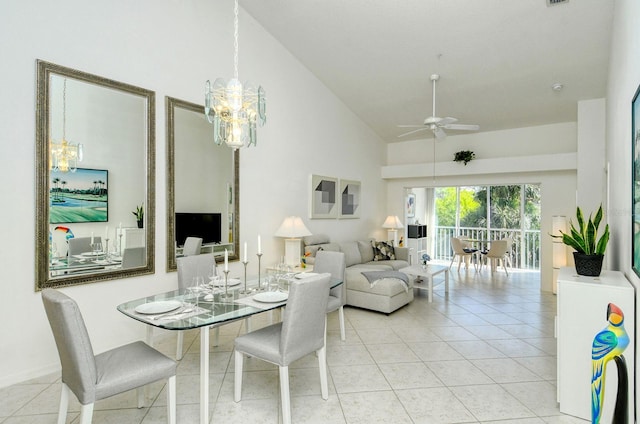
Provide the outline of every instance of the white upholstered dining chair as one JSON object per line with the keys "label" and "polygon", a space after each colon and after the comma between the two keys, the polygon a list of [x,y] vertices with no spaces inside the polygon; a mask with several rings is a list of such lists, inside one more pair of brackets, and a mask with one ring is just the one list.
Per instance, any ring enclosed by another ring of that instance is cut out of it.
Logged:
{"label": "white upholstered dining chair", "polygon": [[288,298],[282,321],[235,338],[235,349],[234,402],[240,402],[242,393],[243,363],[244,354],[277,365],[279,369],[283,424],[291,424],[291,411],[288,368],[291,363],[309,354],[316,352],[319,364],[322,399],[328,399],[328,390],[325,340],[326,312],[332,275],[325,273],[315,276],[293,281],[290,286]]}
{"label": "white upholstered dining chair", "polygon": [[[178,285],[179,289],[187,289],[195,277],[201,276],[206,283],[209,276],[213,274],[216,266],[215,256],[212,254],[202,254],[190,256],[186,256],[177,258]],[[177,335],[176,360],[182,359],[183,355],[184,332],[179,330]],[[219,328],[215,326],[214,341],[215,346],[217,343]]]}
{"label": "white upholstered dining chair", "polygon": [[460,270],[460,266],[464,260],[467,270],[469,261],[473,261],[477,270],[477,264],[475,260],[475,255],[478,250],[469,247],[465,245],[461,239],[456,237],[451,237],[450,242],[453,253],[451,262],[449,268],[451,268],[456,258],[458,259],[458,273]]}
{"label": "white upholstered dining chair", "polygon": [[138,389],[138,407],[142,407],[144,398],[142,387],[153,382],[167,379],[167,415],[169,424],[176,424],[176,362],[141,341],[131,343],[94,355],[90,339],[78,306],[75,301],[66,295],[54,289],[46,289],[42,291],[43,303],[56,343],[62,368],[62,386],[58,417],[58,424],[65,424],[70,391],[76,396],[81,405],[80,424],[91,424],[95,402],[133,389]]}
{"label": "white upholstered dining chair", "polygon": [[492,241],[489,250],[482,253],[484,261],[483,259],[481,266],[484,266],[484,262],[488,262],[492,273],[497,270],[498,264],[502,264],[502,265],[508,277],[508,271],[505,264],[506,258],[509,248],[509,244],[510,240],[506,239]]}
{"label": "white upholstered dining chair", "polygon": [[[343,252],[323,251],[325,250],[316,253],[313,271],[316,273],[330,273],[333,278],[344,282],[344,278],[346,263],[345,255]],[[327,307],[327,314],[338,310],[341,336],[341,341],[346,339],[345,329],[344,308],[346,301],[346,286],[344,283],[331,289],[330,292]]]}
{"label": "white upholstered dining chair", "polygon": [[183,256],[187,256],[198,255],[201,253],[201,248],[203,240],[202,238],[194,237],[187,237],[184,244],[183,249]]}

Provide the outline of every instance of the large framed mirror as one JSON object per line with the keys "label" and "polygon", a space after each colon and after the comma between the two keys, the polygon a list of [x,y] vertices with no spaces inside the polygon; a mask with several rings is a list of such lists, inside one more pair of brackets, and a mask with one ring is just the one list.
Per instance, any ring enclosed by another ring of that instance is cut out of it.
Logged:
{"label": "large framed mirror", "polygon": [[183,254],[183,246],[187,237],[202,239],[202,246],[199,253],[214,253],[217,261],[223,261],[226,249],[230,260],[239,260],[239,151],[223,146],[215,145],[213,141],[212,126],[206,119],[203,106],[166,96],[167,173],[167,271],[177,270],[176,258]]}
{"label": "large framed mirror", "polygon": [[37,64],[36,155],[36,290],[130,277],[154,272],[155,193],[155,92],[66,67],[39,60]]}

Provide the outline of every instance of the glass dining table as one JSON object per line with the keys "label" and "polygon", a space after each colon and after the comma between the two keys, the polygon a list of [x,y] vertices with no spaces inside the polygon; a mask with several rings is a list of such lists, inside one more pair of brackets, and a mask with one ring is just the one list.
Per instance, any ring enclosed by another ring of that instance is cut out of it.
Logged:
{"label": "glass dining table", "polygon": [[[179,289],[125,302],[117,306],[117,310],[129,317],[147,325],[146,343],[152,345],[153,329],[180,330],[200,329],[200,424],[209,423],[209,329],[252,316],[256,314],[277,309],[286,305],[288,287],[291,281],[319,275],[309,272],[278,277],[278,290],[261,289],[257,279],[248,280],[238,283],[239,279],[228,279],[227,286],[220,282],[193,290]],[[332,279],[331,288],[336,287],[342,284],[341,280]]]}

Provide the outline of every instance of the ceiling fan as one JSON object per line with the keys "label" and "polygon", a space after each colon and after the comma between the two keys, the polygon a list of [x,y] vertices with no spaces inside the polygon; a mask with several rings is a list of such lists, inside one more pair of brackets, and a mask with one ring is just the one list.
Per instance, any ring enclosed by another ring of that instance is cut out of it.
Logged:
{"label": "ceiling fan", "polygon": [[433,105],[432,116],[426,118],[422,125],[397,125],[401,128],[419,128],[399,135],[398,137],[402,137],[421,131],[431,129],[437,139],[442,139],[446,137],[445,129],[468,131],[475,131],[479,130],[479,125],[469,124],[455,124],[458,120],[452,117],[447,117],[441,118],[436,116],[435,108],[436,100],[436,82],[441,77],[437,74],[433,74],[430,78],[433,84]]}

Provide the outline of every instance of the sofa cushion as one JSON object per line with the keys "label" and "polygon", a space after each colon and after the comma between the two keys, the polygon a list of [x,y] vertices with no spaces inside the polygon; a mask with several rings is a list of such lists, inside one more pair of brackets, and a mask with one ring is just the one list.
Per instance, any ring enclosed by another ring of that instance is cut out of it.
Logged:
{"label": "sofa cushion", "polygon": [[305,246],[324,244],[331,242],[329,236],[322,234],[314,234],[316,235],[312,235],[304,237],[303,240]]}
{"label": "sofa cushion", "polygon": [[373,261],[369,262],[359,265],[361,267],[366,267],[371,266],[377,267],[383,266],[387,269],[396,270],[396,271],[409,266],[408,262],[404,260],[394,259],[396,260]]}
{"label": "sofa cushion", "polygon": [[353,241],[347,242],[340,243],[340,251],[345,254],[345,263],[347,267],[358,264],[362,263],[362,260],[359,248],[357,242]]}
{"label": "sofa cushion", "polygon": [[367,241],[357,241],[357,242],[361,257],[363,263],[369,262],[374,260],[374,253],[373,248],[371,242],[373,241],[371,240]]}
{"label": "sofa cushion", "polygon": [[405,293],[412,288],[413,284],[412,278],[410,281],[409,290],[403,281],[393,278],[388,278],[382,279],[372,286],[362,273],[363,269],[354,269],[350,268],[345,271],[346,281],[346,289],[351,290],[365,292],[371,294],[386,296],[393,296],[401,293]]}
{"label": "sofa cushion", "polygon": [[385,242],[381,241],[372,241],[372,245],[374,253],[374,261],[387,260],[391,260],[395,259],[395,255],[393,246]]}

